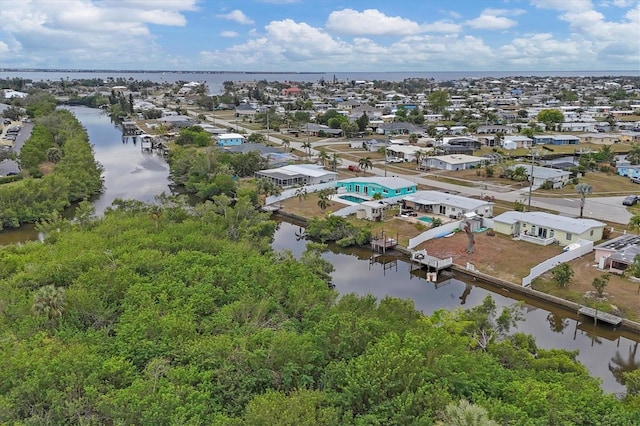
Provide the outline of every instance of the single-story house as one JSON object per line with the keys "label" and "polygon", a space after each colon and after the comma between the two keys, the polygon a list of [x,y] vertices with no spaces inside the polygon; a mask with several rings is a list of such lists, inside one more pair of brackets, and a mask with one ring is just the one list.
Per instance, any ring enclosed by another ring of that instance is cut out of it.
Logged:
{"label": "single-story house", "polygon": [[494,134],[500,132],[506,134],[510,134],[513,132],[513,128],[509,126],[499,125],[482,125],[477,127],[476,134]]}
{"label": "single-story house", "polygon": [[293,164],[298,158],[296,155],[283,152],[281,148],[279,148],[258,143],[245,143],[245,144],[220,147],[218,148],[231,153],[243,153],[243,154],[254,151],[258,153],[262,158],[266,160],[269,168],[275,168]]}
{"label": "single-story house", "polygon": [[595,257],[599,269],[618,274],[622,274],[629,266],[633,264],[636,256],[640,254],[640,236],[631,234],[626,234],[609,240],[594,247]]}
{"label": "single-story house", "polygon": [[480,166],[489,161],[485,158],[462,154],[450,154],[452,155],[447,155],[428,157],[425,162],[427,167],[445,170],[463,170]]}
{"label": "single-story house", "polygon": [[526,136],[513,135],[515,136],[508,136],[504,138],[503,143],[503,147],[508,150],[511,150],[521,148],[528,148],[532,146],[533,140]]}
{"label": "single-story house", "polygon": [[625,161],[626,162],[621,162],[617,164],[617,171],[618,175],[625,177],[634,178],[640,178],[640,165],[632,165]]}
{"label": "single-story house", "polygon": [[271,180],[275,184],[282,187],[289,187],[297,185],[311,185],[335,181],[338,173],[326,170],[320,166],[315,164],[300,164],[296,165],[289,165],[277,168],[262,170],[255,173],[256,178],[265,178]]}
{"label": "single-story house", "polygon": [[591,122],[564,122],[560,124],[560,131],[581,132],[594,132],[596,129],[596,122],[595,121]]}
{"label": "single-story house", "polygon": [[164,125],[170,127],[174,127],[178,128],[185,127],[189,127],[196,124],[196,121],[191,117],[184,115],[169,115],[161,117],[158,121]]}
{"label": "single-story house", "polygon": [[624,132],[619,134],[620,141],[629,143],[640,142],[640,132],[639,132],[627,131],[629,132]]}
{"label": "single-story house", "polygon": [[246,103],[242,103],[235,107],[235,116],[238,117],[249,117],[250,119],[254,119],[253,118],[257,112],[256,108],[255,108],[251,105]]}
{"label": "single-story house", "polygon": [[577,135],[579,138],[581,143],[590,143],[604,145],[611,145],[617,143],[621,141],[620,135],[616,134],[606,133],[586,133]]}
{"label": "single-story house", "polygon": [[562,247],[574,243],[580,239],[597,242],[603,238],[603,232],[606,224],[592,219],[576,218],[567,217],[543,212],[526,212],[508,211],[493,218],[495,231],[507,235],[517,236],[524,240],[544,245],[558,242]]}
{"label": "single-story house", "polygon": [[356,215],[360,220],[361,218],[374,221],[379,220],[383,218],[384,210],[390,206],[385,201],[377,200],[372,200],[370,201],[365,201],[359,204],[359,208],[356,212]]}
{"label": "single-story house", "polygon": [[493,202],[471,198],[439,191],[418,191],[416,193],[403,198],[402,203],[404,209],[411,209],[418,212],[435,214],[457,219],[462,218],[464,214],[471,212],[481,216],[491,217],[493,214]]}
{"label": "single-story house", "polygon": [[371,197],[378,193],[384,198],[393,197],[401,195],[415,193],[417,188],[417,184],[409,180],[398,177],[387,177],[373,176],[371,177],[359,177],[341,180],[336,182],[336,187],[339,192],[357,194],[363,195]]}
{"label": "single-story house", "polygon": [[379,134],[390,135],[399,135],[415,133],[418,134],[422,134],[424,131],[424,129],[410,123],[404,122],[391,122],[378,127],[377,131]]}
{"label": "single-story house", "polygon": [[554,135],[533,135],[533,141],[534,145],[544,144],[559,145],[577,145],[580,140],[578,137],[571,135],[560,135],[556,134]]}
{"label": "single-story house", "polygon": [[236,133],[225,133],[217,135],[217,146],[235,146],[243,144],[245,142],[245,138],[243,135]]}
{"label": "single-story house", "polygon": [[531,182],[531,175],[533,175],[533,185],[537,187],[542,186],[545,182],[550,181],[553,185],[553,189],[558,189],[563,187],[570,182],[571,172],[555,168],[539,166],[531,166],[530,164],[520,163],[518,164],[514,164],[508,168],[512,170],[518,167],[525,167],[527,175],[527,180]]}
{"label": "single-story house", "polygon": [[334,137],[338,137],[342,136],[343,131],[340,129],[334,129],[329,127],[329,126],[312,123],[306,123],[303,128],[303,131],[313,136],[318,136],[322,134]]}
{"label": "single-story house", "polygon": [[[395,157],[400,158],[407,162],[412,162],[416,160],[416,153],[419,152],[426,154],[434,150],[432,148],[428,148],[416,146],[404,145],[391,145],[386,148],[386,153],[388,157]],[[425,155],[422,156],[424,159]]]}

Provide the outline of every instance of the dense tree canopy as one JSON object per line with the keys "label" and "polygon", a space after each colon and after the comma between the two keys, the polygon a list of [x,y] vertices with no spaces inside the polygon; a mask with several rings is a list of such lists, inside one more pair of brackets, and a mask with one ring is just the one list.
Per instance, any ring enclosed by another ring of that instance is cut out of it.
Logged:
{"label": "dense tree canopy", "polygon": [[530,336],[506,333],[517,316],[517,308],[500,309],[489,299],[472,311],[439,311],[426,318],[408,301],[344,295],[340,298],[326,284],[327,265],[317,264],[318,244],[299,262],[291,254],[274,252],[269,245],[276,225],[248,204],[231,206],[224,197],[191,208],[180,199],[164,198],[154,207],[135,201],[117,200],[102,220],[87,218],[81,223],[50,222],[45,241],[0,249],[0,423],[16,424],[265,425],[426,425],[455,416],[455,406],[502,424],[533,425],[631,425],[640,422],[640,398],[630,393],[625,402],[603,393],[598,383],[575,359],[577,353],[538,349]]}

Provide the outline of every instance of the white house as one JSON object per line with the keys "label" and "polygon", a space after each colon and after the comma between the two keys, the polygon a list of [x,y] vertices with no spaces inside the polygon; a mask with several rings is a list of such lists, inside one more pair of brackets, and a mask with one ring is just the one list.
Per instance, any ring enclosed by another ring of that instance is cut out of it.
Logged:
{"label": "white house", "polygon": [[491,217],[493,214],[493,209],[494,203],[489,201],[476,199],[447,193],[439,191],[418,191],[414,194],[408,195],[402,198],[403,208],[411,209],[418,212],[434,214],[458,219],[468,213],[472,212],[480,216]]}
{"label": "white house", "polygon": [[243,135],[236,133],[225,133],[217,135],[217,146],[234,146],[241,145],[245,142],[245,138]]}
{"label": "white house", "polygon": [[526,165],[525,163],[520,163],[508,167],[512,170],[518,167],[525,167],[527,176],[527,180],[531,182],[531,176],[533,176],[533,186],[539,187],[548,181],[552,182],[553,189],[561,188],[568,184],[571,177],[571,172],[558,169],[554,169],[547,167]]}
{"label": "white house", "polygon": [[300,164],[298,165],[289,165],[278,168],[262,170],[255,173],[255,177],[269,179],[277,185],[283,187],[288,187],[298,185],[311,185],[335,181],[338,173],[325,170],[321,166],[314,164]]}
{"label": "white house", "polygon": [[447,170],[463,170],[480,166],[488,161],[488,159],[464,154],[450,154],[452,155],[447,155],[428,157],[425,162],[426,167]]}
{"label": "white house", "polygon": [[568,217],[542,212],[526,212],[508,211],[493,218],[494,223],[493,227],[496,232],[517,237],[523,240],[542,245],[547,245],[557,242],[562,246],[574,243],[580,239],[597,242],[602,239],[605,223],[590,219]]}

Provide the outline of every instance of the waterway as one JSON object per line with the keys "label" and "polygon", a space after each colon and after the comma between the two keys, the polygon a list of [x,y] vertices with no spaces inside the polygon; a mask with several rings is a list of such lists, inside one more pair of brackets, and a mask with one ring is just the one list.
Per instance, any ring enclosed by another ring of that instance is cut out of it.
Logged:
{"label": "waterway", "polygon": [[[439,309],[469,308],[480,304],[486,295],[491,294],[500,306],[515,303],[513,296],[493,289],[490,285],[475,281],[460,275],[436,284],[428,282],[417,274],[410,274],[407,259],[398,254],[371,261],[371,251],[367,249],[343,249],[332,245],[324,257],[334,265],[333,281],[339,293],[371,294],[379,298],[390,296],[414,300],[415,308],[428,315]],[[625,389],[610,370],[621,366],[626,369],[640,368],[640,336],[613,330],[607,327],[593,327],[588,319],[585,323],[578,322],[575,314],[532,300],[525,300],[525,320],[519,324],[518,330],[535,336],[539,347],[578,350],[578,358],[592,374],[602,380],[602,386],[607,392],[622,393]],[[117,198],[153,201],[156,195],[170,191],[167,164],[161,155],[143,152],[131,139],[123,141],[120,129],[102,111],[81,107],[70,108],[87,130],[97,159],[104,166],[105,191],[93,200],[99,215]],[[307,242],[299,236],[305,232],[300,226],[281,221],[272,245],[275,250],[289,250],[299,256]],[[0,245],[17,243],[37,239],[37,232],[29,225],[18,230],[0,232]]]}

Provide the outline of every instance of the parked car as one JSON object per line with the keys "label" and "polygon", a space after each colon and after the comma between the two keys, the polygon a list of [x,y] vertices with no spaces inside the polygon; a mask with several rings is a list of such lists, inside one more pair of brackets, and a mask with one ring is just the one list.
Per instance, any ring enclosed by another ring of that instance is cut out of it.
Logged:
{"label": "parked car", "polygon": [[401,158],[397,157],[388,157],[387,160],[388,163],[401,163],[405,161]]}
{"label": "parked car", "polygon": [[632,183],[640,184],[640,177],[633,177],[630,179]]}
{"label": "parked car", "polygon": [[631,196],[626,196],[623,201],[622,204],[626,206],[632,206],[638,203],[639,199],[639,197],[635,195],[629,195]]}
{"label": "parked car", "polygon": [[361,170],[358,166],[353,165],[349,165],[347,170],[358,173],[362,171]]}

